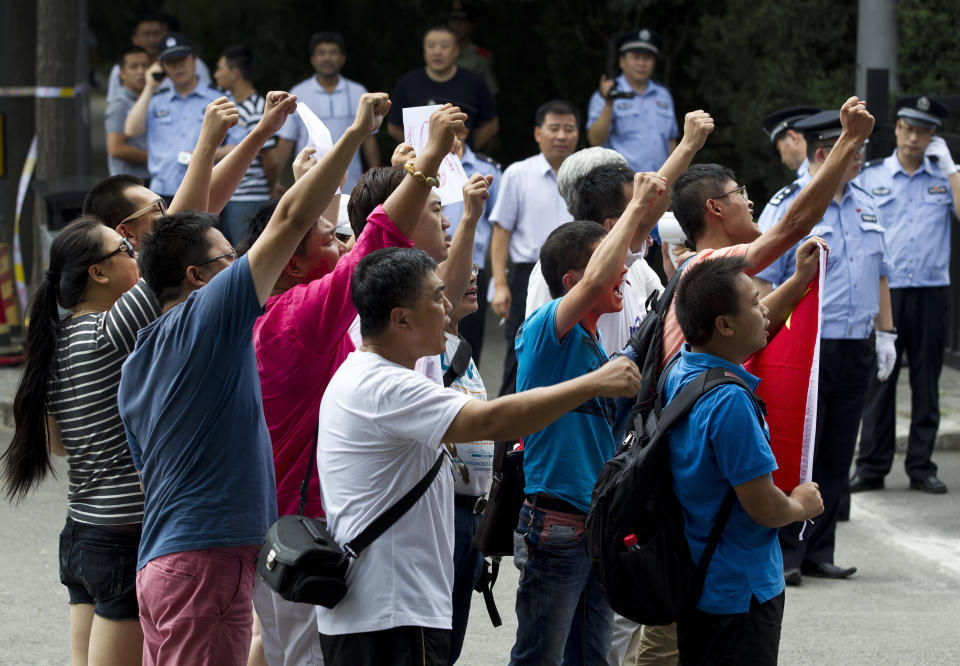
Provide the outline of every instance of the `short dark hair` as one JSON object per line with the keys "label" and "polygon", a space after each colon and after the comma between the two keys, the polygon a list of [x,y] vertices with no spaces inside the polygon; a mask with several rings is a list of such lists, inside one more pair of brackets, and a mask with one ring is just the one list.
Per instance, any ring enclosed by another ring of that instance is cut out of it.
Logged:
{"label": "short dark hair", "polygon": [[359,238],[369,216],[378,205],[383,204],[390,195],[401,183],[405,175],[404,169],[399,166],[394,167],[379,167],[371,168],[362,175],[351,192],[347,207],[349,222],[355,238]]}
{"label": "short dark hair", "polygon": [[568,102],[559,99],[555,99],[545,103],[538,107],[535,113],[535,126],[541,127],[545,121],[546,115],[550,113],[558,115],[574,115],[576,123],[579,130],[581,121],[579,111]]}
{"label": "short dark hair", "polygon": [[356,266],[351,281],[351,296],[360,318],[361,335],[365,337],[378,334],[385,330],[389,323],[391,310],[396,307],[412,307],[420,295],[426,275],[436,270],[437,263],[421,250],[395,247],[377,250],[363,257]]}
{"label": "short dark hair", "polygon": [[550,233],[540,250],[541,271],[548,287],[551,297],[555,299],[564,295],[563,276],[567,271],[584,269],[592,255],[591,245],[606,236],[607,232],[605,228],[596,222],[580,220],[562,224]]}
{"label": "short dark hair", "polygon": [[251,81],[253,77],[254,57],[253,51],[247,46],[243,44],[235,44],[224,49],[221,54],[225,59],[229,67],[239,70],[243,78],[247,81]]}
{"label": "short dark hair", "polygon": [[817,140],[811,140],[807,142],[807,157],[810,162],[814,162],[816,159],[816,153],[818,149],[822,148],[829,154],[836,142],[837,138],[829,138],[831,139]]}
{"label": "short dark hair", "polygon": [[127,56],[133,54],[141,54],[149,56],[149,53],[144,48],[134,45],[130,45],[122,51],[118,59],[118,64],[120,68],[124,67]]}
{"label": "short dark hair", "polygon": [[117,174],[101,181],[86,194],[83,203],[82,211],[84,215],[91,215],[99,219],[108,227],[115,228],[125,218],[136,211],[135,204],[124,195],[125,190],[132,186],[143,186],[144,182],[141,178],[126,174]]}
{"label": "short dark hair", "polygon": [[699,346],[707,343],[712,338],[716,317],[723,315],[737,315],[740,311],[740,296],[737,283],[742,272],[749,265],[743,257],[720,257],[701,261],[686,269],[681,278],[675,297],[675,313],[684,336],[691,345]]}
{"label": "short dark hair", "polygon": [[[261,205],[248,220],[244,230],[244,235],[235,248],[239,257],[247,252],[261,235],[275,211],[279,202],[280,198],[275,198]],[[302,248],[304,245],[305,237],[298,246],[297,254],[302,254]]]}
{"label": "short dark hair", "polygon": [[575,182],[572,189],[569,209],[574,219],[595,221],[602,224],[606,218],[619,218],[626,207],[627,201],[623,188],[624,184],[633,183],[634,171],[629,167],[618,164],[604,164],[593,169]]}
{"label": "short dark hair", "polygon": [[456,33],[449,25],[445,24],[437,24],[427,28],[422,35],[421,42],[425,39],[426,35],[432,32],[438,31],[441,32],[445,32],[449,34],[453,37],[455,44],[459,41]]}
{"label": "short dark hair", "polygon": [[162,305],[181,296],[182,282],[186,273],[186,268],[205,259],[211,245],[204,232],[216,226],[218,217],[208,212],[186,211],[167,216],[155,222],[153,230],[141,240],[139,263],[141,274]]}
{"label": "short dark hair", "polygon": [[319,44],[326,43],[331,43],[336,44],[342,53],[346,54],[345,40],[339,32],[329,31],[319,31],[312,35],[309,42],[309,57],[313,57],[316,48]]}
{"label": "short dark hair", "polygon": [[131,34],[135,33],[140,24],[145,22],[160,23],[167,27],[168,31],[175,31],[179,26],[178,22],[175,28],[170,25],[171,19],[177,21],[173,17],[167,14],[156,12],[147,12],[138,16],[133,26]]}
{"label": "short dark hair", "polygon": [[690,167],[676,179],[671,189],[671,204],[674,215],[687,237],[694,245],[705,229],[705,204],[707,199],[721,192],[727,180],[737,181],[735,173],[730,169],[718,164],[699,164]]}

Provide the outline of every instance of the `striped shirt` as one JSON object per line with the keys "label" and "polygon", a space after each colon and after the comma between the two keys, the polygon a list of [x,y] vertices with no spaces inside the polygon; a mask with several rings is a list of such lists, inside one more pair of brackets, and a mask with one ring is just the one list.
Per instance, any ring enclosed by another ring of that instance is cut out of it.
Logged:
{"label": "striped shirt", "polygon": [[99,525],[113,525],[141,523],[143,515],[143,497],[117,406],[117,395],[122,365],[133,348],[140,329],[160,316],[160,307],[142,278],[107,311],[84,314],[66,321],[59,330],[53,375],[48,384],[46,409],[60,427],[63,445],[68,455],[68,516],[78,522]]}
{"label": "striped shirt", "polygon": [[[237,187],[231,201],[240,202],[249,202],[266,201],[269,197],[269,186],[259,153],[251,163],[243,178]],[[265,98],[257,93],[253,93],[243,101],[236,104],[239,116],[238,126],[244,129],[246,135],[255,127],[264,114]],[[273,148],[276,144],[276,137],[272,137],[265,142],[261,151]]]}

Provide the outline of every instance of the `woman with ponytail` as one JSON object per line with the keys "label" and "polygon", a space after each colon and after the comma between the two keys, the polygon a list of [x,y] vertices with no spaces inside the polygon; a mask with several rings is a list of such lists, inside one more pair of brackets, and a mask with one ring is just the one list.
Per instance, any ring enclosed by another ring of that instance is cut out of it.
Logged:
{"label": "woman with ponytail", "polygon": [[136,564],[144,500],[116,405],[121,366],[135,344],[137,332],[159,316],[159,305],[139,274],[131,243],[93,217],[82,217],[65,227],[51,244],[50,266],[30,305],[26,345],[26,366],[14,400],[15,434],[2,459],[2,479],[8,499],[19,502],[52,471],[50,453],[67,457],[69,486],[66,524],[60,536],[60,579],[69,592],[73,664],[140,664],[142,640],[135,586]]}

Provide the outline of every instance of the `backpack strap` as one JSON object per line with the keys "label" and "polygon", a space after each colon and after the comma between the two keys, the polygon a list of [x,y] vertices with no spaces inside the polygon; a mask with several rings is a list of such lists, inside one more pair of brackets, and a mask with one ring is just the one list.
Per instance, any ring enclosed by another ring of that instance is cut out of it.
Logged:
{"label": "backpack strap", "polygon": [[435,463],[422,479],[401,498],[379,516],[359,534],[348,543],[343,545],[343,549],[346,555],[355,558],[374,541],[378,538],[408,511],[415,504],[431,485],[444,461],[445,453],[441,451]]}
{"label": "backpack strap", "polygon": [[[767,410],[762,401],[747,385],[744,381],[731,372],[721,367],[713,367],[703,372],[685,386],[677,396],[667,404],[657,425],[662,437],[666,440],[666,433],[678,420],[686,415],[703,395],[722,385],[735,384],[744,388],[752,400],[758,420],[762,423]],[[698,565],[698,587],[702,589],[708,568],[735,503],[736,499],[735,489],[731,486],[725,496],[717,515]],[[661,392],[668,366],[661,378]],[[676,364],[676,358],[671,361],[671,365]],[[670,410],[676,403],[676,411]]]}

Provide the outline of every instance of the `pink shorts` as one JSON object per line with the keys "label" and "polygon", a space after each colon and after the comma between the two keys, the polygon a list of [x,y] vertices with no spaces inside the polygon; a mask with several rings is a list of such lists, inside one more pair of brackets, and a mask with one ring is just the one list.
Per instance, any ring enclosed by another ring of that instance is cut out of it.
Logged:
{"label": "pink shorts", "polygon": [[258,546],[242,546],[180,552],[157,557],[146,564],[137,574],[137,596],[140,608],[140,620],[144,635],[143,664],[150,666],[158,664],[246,664],[251,640],[252,626],[252,594]]}

